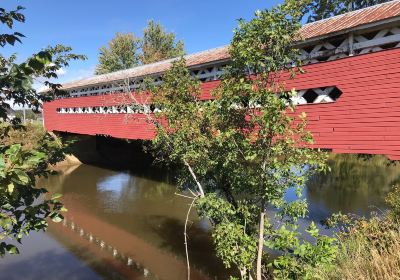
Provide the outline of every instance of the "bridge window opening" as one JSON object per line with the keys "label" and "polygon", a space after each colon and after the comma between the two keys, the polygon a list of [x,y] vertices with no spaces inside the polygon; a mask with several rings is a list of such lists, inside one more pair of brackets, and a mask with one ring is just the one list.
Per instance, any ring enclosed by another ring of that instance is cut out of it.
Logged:
{"label": "bridge window opening", "polygon": [[301,49],[308,53],[311,53],[313,50],[315,46],[306,46],[308,47],[304,47]]}
{"label": "bridge window opening", "polygon": [[343,43],[346,38],[345,39],[342,35],[341,37],[337,37],[332,39],[333,40],[331,40],[328,42],[336,48],[341,47],[339,46],[343,45]]}
{"label": "bridge window opening", "polygon": [[320,57],[316,60],[319,62],[323,62],[328,61],[330,60],[330,56],[322,56],[324,57]]}
{"label": "bridge window opening", "polygon": [[[119,84],[114,83],[104,84],[96,86],[86,87],[79,89],[72,89],[68,91],[71,97],[88,96],[105,95],[115,93],[122,93],[126,91],[125,84]],[[203,69],[199,69],[191,70],[191,75],[198,78],[201,81],[205,82],[215,80],[220,78],[224,71],[223,67],[226,67],[226,64],[221,64],[211,67],[209,66]],[[140,87],[144,82],[144,78],[139,78],[135,79],[131,79],[128,86],[130,90],[136,89]],[[153,82],[156,86],[163,82],[163,75],[153,76]]]}
{"label": "bridge window opening", "polygon": [[[162,108],[157,106],[154,104],[138,104],[134,103],[134,104],[123,105],[107,106],[80,107],[62,108],[56,108],[56,113],[85,114],[140,114],[157,113],[162,112]],[[299,90],[296,97],[290,97],[283,94],[279,97],[286,99],[288,105],[291,102],[298,105],[316,103],[326,103],[335,102],[342,95],[342,91],[334,85],[329,87],[325,87],[308,89]],[[262,107],[257,101],[241,100],[240,103],[232,105],[232,107],[237,109],[245,107],[256,108]]]}
{"label": "bridge window opening", "polygon": [[308,103],[315,103],[313,102],[317,99],[318,95],[313,89],[310,89],[306,91],[302,96],[306,101]]}
{"label": "bridge window opening", "polygon": [[389,49],[397,47],[398,43],[399,42],[393,42],[395,43],[391,43],[380,46],[381,49]]}
{"label": "bridge window opening", "polygon": [[329,94],[329,96],[332,100],[336,101],[342,94],[342,91],[340,90],[336,87],[334,87]]}
{"label": "bridge window opening", "polygon": [[328,47],[327,49],[325,45],[322,45],[319,50],[320,51],[325,51],[329,50]]}
{"label": "bridge window opening", "polygon": [[370,40],[374,39],[378,32],[379,33],[379,31],[377,32],[378,31],[372,31],[374,32],[370,32],[362,34],[363,37],[369,40]]}

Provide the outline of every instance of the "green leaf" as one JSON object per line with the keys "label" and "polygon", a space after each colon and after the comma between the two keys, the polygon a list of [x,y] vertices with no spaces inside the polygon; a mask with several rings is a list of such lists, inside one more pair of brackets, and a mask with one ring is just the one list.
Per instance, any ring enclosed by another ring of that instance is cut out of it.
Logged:
{"label": "green leaf", "polygon": [[12,183],[8,184],[7,189],[10,194],[12,194],[14,190],[14,185],[15,184]]}
{"label": "green leaf", "polygon": [[29,60],[28,65],[35,70],[37,70],[38,71],[43,69],[45,65],[41,60],[35,57]]}
{"label": "green leaf", "polygon": [[0,155],[0,169],[4,169],[5,168],[5,164],[4,157],[3,155]]}
{"label": "green leaf", "polygon": [[49,64],[52,60],[52,56],[50,52],[48,51],[42,51],[38,53],[35,57],[41,61],[41,62],[45,64]]}
{"label": "green leaf", "polygon": [[53,222],[58,223],[62,221],[63,220],[63,216],[61,214],[57,213],[53,213],[50,217],[51,218]]}
{"label": "green leaf", "polygon": [[30,182],[30,178],[29,177],[24,171],[17,169],[13,171],[15,172],[14,173],[17,177],[19,182],[23,184],[24,185],[28,184]]}
{"label": "green leaf", "polygon": [[19,251],[17,247],[13,245],[9,244],[7,244],[6,247],[7,252],[10,254],[19,254]]}
{"label": "green leaf", "polygon": [[13,145],[8,149],[5,151],[6,156],[7,155],[16,155],[21,149],[21,145],[19,144],[15,144]]}

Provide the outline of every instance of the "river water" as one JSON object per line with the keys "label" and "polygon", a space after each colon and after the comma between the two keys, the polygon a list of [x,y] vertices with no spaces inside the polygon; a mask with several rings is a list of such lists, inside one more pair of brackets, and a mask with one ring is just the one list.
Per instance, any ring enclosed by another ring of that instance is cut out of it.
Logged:
{"label": "river water", "polygon": [[[21,255],[8,256],[0,260],[0,279],[70,279],[169,279],[173,280],[186,279],[186,265],[183,241],[183,226],[189,200],[175,194],[176,190],[169,173],[158,169],[149,169],[144,172],[114,170],[87,165],[66,168],[56,175],[40,180],[41,185],[49,189],[53,193],[62,193],[64,203],[68,210],[62,223],[57,224],[51,223],[48,232],[33,233],[25,239],[20,247]],[[310,219],[319,221],[338,211],[367,215],[372,211],[384,211],[384,197],[394,184],[400,184],[400,165],[389,162],[383,157],[360,157],[348,155],[337,155],[330,158],[329,165],[333,171],[310,178],[304,193],[309,202]],[[226,279],[227,272],[214,254],[207,221],[201,220],[193,213],[190,218],[189,241],[192,279]],[[290,192],[287,199],[291,199]]]}

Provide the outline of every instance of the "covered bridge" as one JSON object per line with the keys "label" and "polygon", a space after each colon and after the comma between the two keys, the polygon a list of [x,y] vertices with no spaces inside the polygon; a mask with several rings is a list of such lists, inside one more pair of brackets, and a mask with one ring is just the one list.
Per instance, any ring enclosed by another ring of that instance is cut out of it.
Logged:
{"label": "covered bridge", "polygon": [[[308,129],[313,133],[316,147],[327,149],[337,153],[383,154],[394,160],[400,160],[400,0],[396,0],[305,25],[301,28],[300,33],[305,40],[299,45],[304,63],[305,74],[297,75],[295,79],[285,81],[288,89],[294,88],[299,92],[296,101],[298,105],[297,110],[306,112],[308,117]],[[68,97],[58,99],[44,104],[44,123],[46,130],[91,135],[106,135],[117,138],[150,140],[154,136],[155,130],[143,117],[144,110],[148,110],[147,106],[134,109],[120,106],[126,91],[134,92],[146,77],[151,77],[155,83],[162,83],[163,73],[170,67],[172,59],[63,84],[63,89],[68,92]],[[218,84],[223,68],[229,61],[228,47],[224,46],[185,56],[187,64],[193,75],[202,81],[202,99],[210,98],[210,93]]]}

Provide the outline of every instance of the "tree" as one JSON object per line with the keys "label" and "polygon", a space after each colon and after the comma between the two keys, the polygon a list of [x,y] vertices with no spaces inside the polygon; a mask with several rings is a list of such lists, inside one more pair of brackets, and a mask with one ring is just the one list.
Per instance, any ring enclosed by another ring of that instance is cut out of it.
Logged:
{"label": "tree", "polygon": [[138,52],[140,45],[141,40],[132,33],[116,33],[116,36],[108,43],[108,47],[104,46],[100,48],[99,61],[95,72],[98,76],[98,74],[104,74],[120,70],[131,68],[135,66],[139,65],[139,56]]}
{"label": "tree", "polygon": [[[46,189],[36,187],[36,177],[49,175],[48,164],[54,164],[63,158],[63,145],[55,141],[47,134],[39,139],[36,146],[28,148],[9,135],[11,131],[23,131],[27,129],[16,120],[7,120],[7,111],[10,107],[10,101],[20,105],[25,105],[37,111],[43,101],[49,100],[54,96],[62,93],[59,85],[48,80],[57,78],[57,70],[67,66],[70,60],[85,59],[84,56],[71,53],[71,48],[60,45],[49,47],[29,57],[26,61],[19,64],[15,63],[17,56],[5,57],[0,54],[0,189],[0,257],[7,253],[18,253],[18,249],[15,245],[9,244],[7,239],[14,239],[20,242],[22,237],[29,234],[31,230],[38,231],[47,229],[47,217],[56,222],[62,221],[61,211],[65,210],[59,200],[59,194],[49,198],[45,197]],[[0,22],[11,30],[16,22],[24,22],[25,18],[22,13],[23,7],[18,6],[16,10],[10,11],[0,8]],[[8,44],[13,45],[24,37],[21,33],[14,32],[10,33],[0,34],[0,46]],[[44,80],[44,84],[50,88],[48,94],[42,95],[34,89],[33,84],[34,80]]]}
{"label": "tree", "polygon": [[176,41],[175,34],[171,32],[167,32],[160,24],[151,20],[144,30],[142,39],[136,37],[131,33],[123,34],[119,33],[109,42],[108,47],[104,46],[100,48],[99,61],[95,73],[96,75],[103,74],[126,69],[167,59],[181,56],[185,54],[183,41]]}
{"label": "tree", "polygon": [[[163,78],[164,83],[158,88],[153,88],[155,106],[163,109],[152,121],[157,129],[157,135],[153,143],[153,148],[158,159],[165,162],[172,162],[180,167],[179,186],[190,193],[200,215],[209,219],[213,227],[212,233],[217,254],[227,267],[237,267],[242,279],[260,279],[270,273],[269,266],[277,279],[301,279],[309,277],[309,269],[324,265],[329,266],[334,259],[336,250],[335,239],[320,235],[313,222],[307,230],[314,242],[301,240],[297,221],[307,216],[307,203],[302,197],[302,190],[308,177],[315,172],[325,170],[326,154],[307,147],[313,143],[312,136],[306,129],[306,115],[302,113],[298,115],[291,100],[295,92],[286,90],[281,80],[299,73],[301,69],[291,65],[301,65],[299,51],[292,47],[300,26],[299,19],[303,16],[304,6],[297,1],[286,1],[284,5],[258,12],[250,22],[240,20],[230,46],[231,63],[227,68],[221,84],[213,94],[213,100],[200,101],[199,81],[194,81],[183,59],[176,61]],[[299,199],[289,202],[285,200],[285,194],[291,187],[295,189]],[[279,252],[279,256],[269,263],[265,247]],[[267,210],[273,210],[276,214],[267,216]]]}
{"label": "tree", "polygon": [[16,117],[22,120],[24,119],[24,114],[26,120],[37,120],[41,115],[37,113],[34,112],[30,109],[25,110],[25,113],[23,109],[19,109],[21,110],[15,110],[15,117]]}
{"label": "tree", "polygon": [[308,18],[307,21],[312,22],[338,15],[348,12],[387,2],[391,0],[312,0],[307,7],[306,10]]}
{"label": "tree", "polygon": [[151,19],[144,31],[143,35],[142,50],[141,60],[142,64],[147,64],[167,59],[181,56],[185,54],[184,45],[182,41],[175,42],[176,38],[174,33],[165,31],[160,23],[156,23]]}

